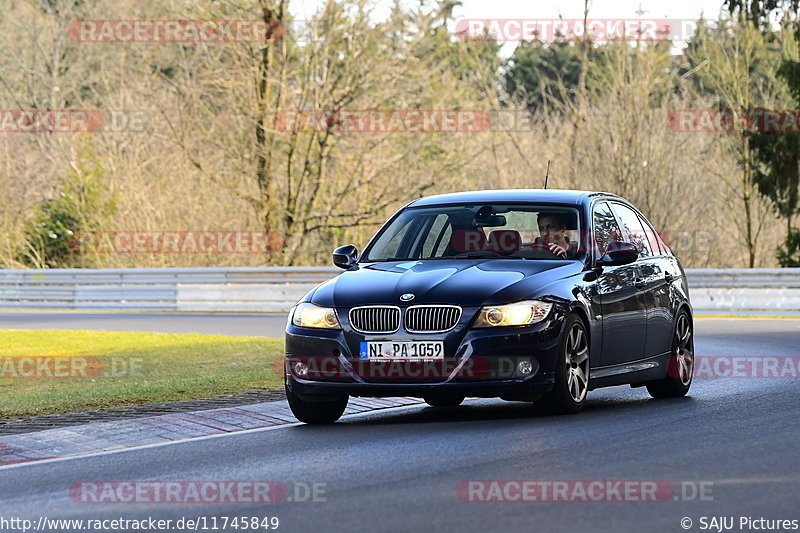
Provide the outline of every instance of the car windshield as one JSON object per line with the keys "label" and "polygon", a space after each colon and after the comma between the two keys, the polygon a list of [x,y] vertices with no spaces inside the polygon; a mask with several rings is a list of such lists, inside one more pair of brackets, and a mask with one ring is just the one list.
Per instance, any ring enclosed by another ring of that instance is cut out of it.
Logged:
{"label": "car windshield", "polygon": [[525,205],[487,203],[487,204],[416,207],[407,208],[383,228],[374,244],[367,250],[362,260],[366,262],[431,259],[485,258],[536,259],[548,260],[573,259],[581,255],[579,218],[577,209],[554,205]]}

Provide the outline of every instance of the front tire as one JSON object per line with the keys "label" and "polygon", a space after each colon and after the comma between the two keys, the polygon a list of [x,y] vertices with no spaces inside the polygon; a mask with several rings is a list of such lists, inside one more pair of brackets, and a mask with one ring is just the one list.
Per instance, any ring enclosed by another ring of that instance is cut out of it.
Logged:
{"label": "front tire", "polygon": [[572,314],[567,319],[561,336],[554,376],[554,386],[552,390],[535,403],[536,409],[549,414],[571,414],[579,412],[583,408],[588,390],[590,368],[589,345],[589,339],[586,327],[579,316]]}
{"label": "front tire", "polygon": [[654,398],[672,398],[686,396],[692,384],[694,369],[693,325],[689,314],[685,311],[681,311],[677,317],[671,352],[667,367],[667,374],[664,379],[648,383],[646,387],[650,395]]}
{"label": "front tire", "polygon": [[347,406],[349,398],[347,395],[330,400],[312,401],[305,400],[299,395],[292,392],[287,389],[286,394],[291,411],[298,420],[307,424],[330,424],[336,422],[343,414]]}

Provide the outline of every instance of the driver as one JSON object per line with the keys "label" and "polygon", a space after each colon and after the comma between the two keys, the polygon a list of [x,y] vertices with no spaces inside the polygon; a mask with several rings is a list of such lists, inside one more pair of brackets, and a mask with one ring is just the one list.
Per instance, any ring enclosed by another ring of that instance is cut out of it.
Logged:
{"label": "driver", "polygon": [[566,258],[568,254],[575,252],[576,245],[570,242],[567,226],[557,214],[549,213],[538,213],[537,222],[540,236],[535,239],[532,245],[533,248],[545,249],[557,256]]}

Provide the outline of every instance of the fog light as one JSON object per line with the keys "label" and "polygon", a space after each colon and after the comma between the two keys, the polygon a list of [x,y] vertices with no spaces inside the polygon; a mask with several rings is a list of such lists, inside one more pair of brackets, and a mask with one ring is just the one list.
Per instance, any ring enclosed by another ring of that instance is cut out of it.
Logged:
{"label": "fog light", "polygon": [[307,365],[301,362],[298,362],[293,365],[293,369],[296,375],[302,377],[306,376],[308,372],[308,368]]}
{"label": "fog light", "polygon": [[529,360],[524,360],[519,362],[517,366],[517,370],[518,374],[526,376],[531,374],[533,371],[533,363]]}

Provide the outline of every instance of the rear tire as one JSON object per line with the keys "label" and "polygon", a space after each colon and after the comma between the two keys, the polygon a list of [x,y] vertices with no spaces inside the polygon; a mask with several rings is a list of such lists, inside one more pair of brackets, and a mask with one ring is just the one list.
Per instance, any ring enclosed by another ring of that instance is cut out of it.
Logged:
{"label": "rear tire", "polygon": [[466,396],[430,394],[432,395],[424,395],[423,399],[429,406],[436,407],[455,407],[460,405],[464,400]]}
{"label": "rear tire", "polygon": [[589,349],[589,339],[586,327],[578,315],[570,314],[567,319],[560,339],[557,360],[555,367],[553,389],[534,404],[536,410],[546,414],[571,414],[579,412],[583,407],[588,390],[590,362]]}
{"label": "rear tire", "polygon": [[691,318],[686,311],[681,311],[677,316],[671,354],[667,366],[667,374],[664,379],[648,383],[646,387],[650,395],[654,398],[673,398],[685,396],[689,391],[693,379],[694,365],[693,326]]}
{"label": "rear tire", "polygon": [[336,422],[343,414],[347,406],[349,398],[347,395],[334,400],[312,401],[303,400],[299,395],[286,390],[286,395],[291,411],[298,420],[307,424],[330,424]]}

